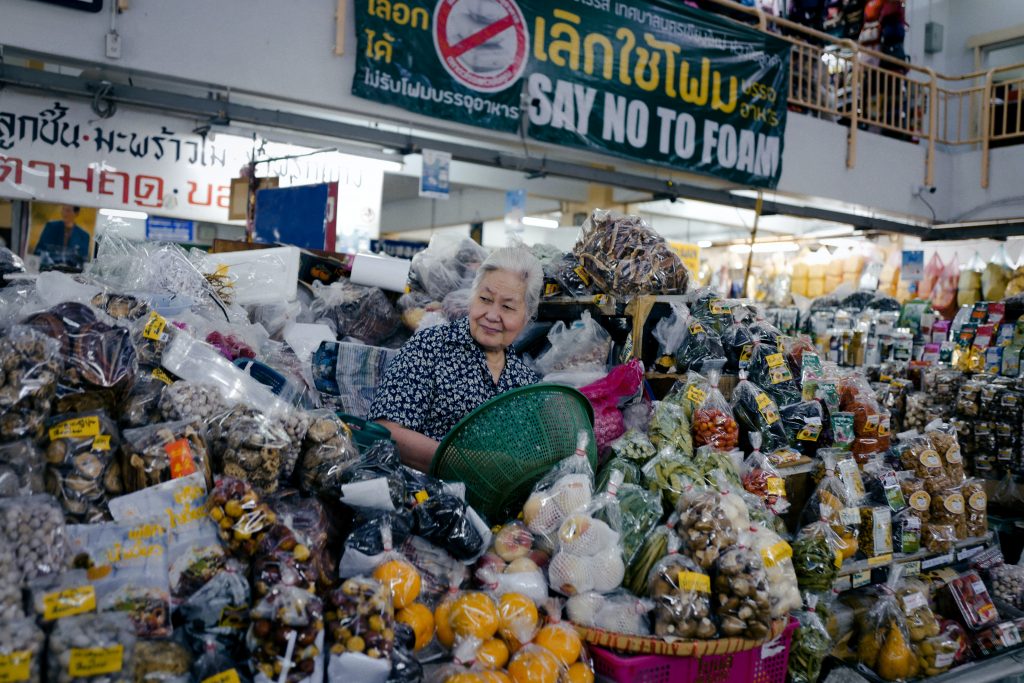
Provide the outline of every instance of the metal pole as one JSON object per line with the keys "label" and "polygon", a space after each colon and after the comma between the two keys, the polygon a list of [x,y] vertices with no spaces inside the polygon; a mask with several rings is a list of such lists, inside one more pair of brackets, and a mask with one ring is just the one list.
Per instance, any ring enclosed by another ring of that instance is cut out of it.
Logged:
{"label": "metal pole", "polygon": [[758,190],[755,206],[755,214],[754,221],[751,233],[750,249],[748,256],[745,273],[743,290],[744,296],[749,296],[747,289],[748,289],[752,265],[753,248],[756,241],[758,227],[763,205],[763,194],[762,190]]}

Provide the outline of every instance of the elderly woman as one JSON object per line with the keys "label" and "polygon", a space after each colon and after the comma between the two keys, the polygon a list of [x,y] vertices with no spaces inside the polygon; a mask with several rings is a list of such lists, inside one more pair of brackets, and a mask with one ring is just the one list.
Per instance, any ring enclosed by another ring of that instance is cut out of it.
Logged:
{"label": "elderly woman", "polygon": [[467,317],[419,332],[403,347],[397,357],[388,367],[371,406],[369,417],[388,428],[398,445],[400,455],[405,464],[427,472],[440,441],[464,416],[489,399],[511,389],[535,383],[540,379],[519,357],[511,346],[537,311],[543,279],[541,265],[526,248],[516,247],[495,250],[479,268],[471,292]]}

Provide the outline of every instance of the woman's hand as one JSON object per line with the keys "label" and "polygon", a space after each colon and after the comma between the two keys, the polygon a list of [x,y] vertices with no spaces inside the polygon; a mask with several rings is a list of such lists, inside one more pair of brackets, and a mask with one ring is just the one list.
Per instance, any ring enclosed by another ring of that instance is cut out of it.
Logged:
{"label": "woman's hand", "polygon": [[391,436],[397,444],[400,457],[404,464],[425,473],[429,472],[430,466],[435,453],[439,445],[439,442],[420,433],[388,420],[378,420],[377,422],[391,431]]}

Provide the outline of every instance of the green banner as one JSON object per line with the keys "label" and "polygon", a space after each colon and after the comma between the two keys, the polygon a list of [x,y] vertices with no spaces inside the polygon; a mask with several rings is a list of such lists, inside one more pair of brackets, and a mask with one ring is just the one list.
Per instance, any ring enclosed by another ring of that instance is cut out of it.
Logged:
{"label": "green banner", "polygon": [[787,42],[701,10],[633,0],[356,0],[357,58],[352,94],[433,117],[514,134],[524,129],[529,138],[714,176],[744,185],[774,188],[781,174],[788,83],[789,47]]}

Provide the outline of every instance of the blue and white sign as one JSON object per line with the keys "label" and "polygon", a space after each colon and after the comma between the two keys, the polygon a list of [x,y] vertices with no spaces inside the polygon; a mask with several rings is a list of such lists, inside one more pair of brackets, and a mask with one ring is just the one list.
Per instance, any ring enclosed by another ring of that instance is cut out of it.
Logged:
{"label": "blue and white sign", "polygon": [[911,282],[918,282],[923,279],[924,261],[924,252],[921,250],[903,250],[900,278],[901,280]]}
{"label": "blue and white sign", "polygon": [[507,190],[505,199],[505,211],[504,220],[507,228],[514,229],[522,227],[522,221],[525,216],[527,194],[524,189]]}
{"label": "blue and white sign", "polygon": [[450,193],[450,174],[451,154],[436,150],[424,149],[422,153],[422,163],[419,196],[428,198],[448,200]]}
{"label": "blue and white sign", "polygon": [[146,240],[151,241],[180,242],[192,242],[195,238],[195,221],[161,217],[149,216],[146,223]]}

